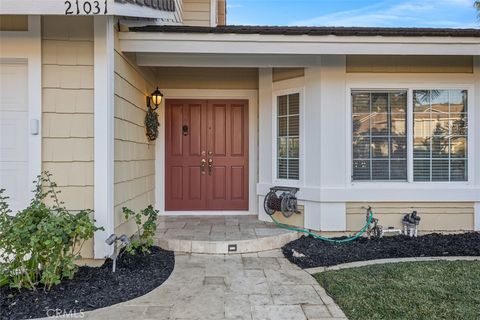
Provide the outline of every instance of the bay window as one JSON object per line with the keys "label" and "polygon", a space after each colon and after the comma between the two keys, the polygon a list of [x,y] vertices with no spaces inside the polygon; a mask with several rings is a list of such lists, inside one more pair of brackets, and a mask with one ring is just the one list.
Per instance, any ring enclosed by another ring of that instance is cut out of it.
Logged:
{"label": "bay window", "polygon": [[406,129],[407,99],[407,91],[353,91],[352,95],[353,161],[353,180],[371,181],[376,180],[407,180]]}
{"label": "bay window", "polygon": [[414,181],[467,181],[467,157],[467,90],[413,90],[413,119],[414,123],[413,170]]}
{"label": "bay window", "polygon": [[[412,90],[410,96],[407,90],[352,90],[352,181],[408,181],[408,172],[412,172],[413,181],[468,181],[468,127],[467,90],[457,89],[432,89],[428,90]],[[411,144],[406,143],[411,136]],[[407,107],[410,98],[411,108]],[[409,155],[412,160],[408,162]]]}

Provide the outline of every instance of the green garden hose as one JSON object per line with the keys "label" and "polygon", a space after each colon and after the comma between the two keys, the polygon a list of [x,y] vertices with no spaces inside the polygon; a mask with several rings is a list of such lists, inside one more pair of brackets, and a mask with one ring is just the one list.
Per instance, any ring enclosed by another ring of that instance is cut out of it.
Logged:
{"label": "green garden hose", "polygon": [[362,229],[358,233],[353,236],[343,239],[335,239],[323,237],[305,229],[301,228],[294,227],[278,222],[271,214],[270,216],[274,223],[279,227],[285,229],[304,233],[313,237],[316,239],[334,243],[343,243],[352,241],[358,238],[364,234],[368,230],[373,218],[373,214],[370,210],[366,223]]}

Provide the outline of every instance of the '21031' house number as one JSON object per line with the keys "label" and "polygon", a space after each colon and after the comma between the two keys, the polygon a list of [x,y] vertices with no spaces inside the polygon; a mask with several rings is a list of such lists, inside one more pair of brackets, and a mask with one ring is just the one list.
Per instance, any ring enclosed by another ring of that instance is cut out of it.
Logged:
{"label": "'21031' house number", "polygon": [[108,9],[107,0],[103,0],[97,1],[98,0],[90,1],[68,0],[64,2],[65,4],[65,15],[104,15],[108,13]]}

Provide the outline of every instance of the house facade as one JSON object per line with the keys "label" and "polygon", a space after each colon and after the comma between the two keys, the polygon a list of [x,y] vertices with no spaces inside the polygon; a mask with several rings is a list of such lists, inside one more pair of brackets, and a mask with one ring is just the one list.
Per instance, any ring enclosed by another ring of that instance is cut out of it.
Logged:
{"label": "house facade", "polygon": [[[133,233],[133,223],[124,220],[121,207],[139,210],[153,203],[162,215],[224,215],[251,214],[269,222],[263,208],[264,197],[272,186],[298,187],[300,213],[281,220],[287,223],[322,232],[349,232],[361,229],[365,218],[364,206],[372,206],[382,225],[400,227],[403,215],[416,209],[422,218],[419,230],[449,232],[480,230],[480,31],[476,29],[340,28],[227,26],[225,0],[95,1],[50,1],[4,0],[0,6],[0,188],[6,188],[14,211],[28,206],[32,180],[43,170],[51,171],[62,192],[62,199],[70,210],[92,208],[98,225],[105,227],[84,250],[83,258],[104,258],[111,250],[103,241],[112,233]],[[165,97],[158,109],[159,136],[151,142],[145,134],[146,98],[158,86]]]}

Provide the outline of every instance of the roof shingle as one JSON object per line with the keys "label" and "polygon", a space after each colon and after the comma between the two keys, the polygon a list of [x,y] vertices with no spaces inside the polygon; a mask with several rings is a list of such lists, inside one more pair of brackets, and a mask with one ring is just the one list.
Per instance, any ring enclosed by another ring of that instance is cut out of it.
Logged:
{"label": "roof shingle", "polygon": [[322,36],[330,35],[339,36],[375,36],[394,37],[398,36],[411,37],[480,37],[480,29],[427,28],[387,28],[365,27],[314,27],[292,26],[225,26],[211,27],[189,26],[169,26],[151,25],[153,26],[135,27],[130,28],[130,31],[137,32],[155,32],[178,33],[199,33],[222,34],[250,34],[273,35],[299,35]]}

